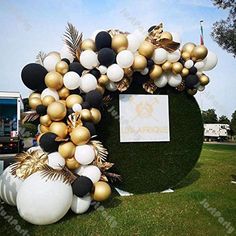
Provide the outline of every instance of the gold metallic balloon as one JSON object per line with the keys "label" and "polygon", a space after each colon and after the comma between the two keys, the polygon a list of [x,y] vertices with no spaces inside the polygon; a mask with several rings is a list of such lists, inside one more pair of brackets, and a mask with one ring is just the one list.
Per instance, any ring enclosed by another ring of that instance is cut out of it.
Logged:
{"label": "gold metallic balloon", "polygon": [[85,50],[89,50],[96,51],[96,49],[95,42],[91,39],[86,39],[84,40],[83,40],[80,46],[80,49],[84,51]]}
{"label": "gold metallic balloon", "polygon": [[67,87],[62,87],[58,92],[60,98],[65,99],[70,95],[70,93],[69,89],[65,88]]}
{"label": "gold metallic balloon", "polygon": [[164,39],[165,38],[166,39],[173,40],[172,34],[169,32],[163,32],[160,37],[160,39]]}
{"label": "gold metallic balloon", "polygon": [[133,64],[132,66],[134,70],[140,71],[144,70],[147,66],[147,60],[144,56],[140,55],[135,55]]}
{"label": "gold metallic balloon", "polygon": [[188,88],[187,93],[191,95],[195,95],[197,93],[197,89],[189,89]]}
{"label": "gold metallic balloon", "polygon": [[70,134],[71,139],[74,144],[76,145],[80,145],[88,143],[89,139],[90,141],[91,136],[89,131],[86,127],[80,126],[76,126],[78,127],[74,128]]}
{"label": "gold metallic balloon", "polygon": [[102,96],[105,92],[105,88],[102,86],[98,84],[96,88],[96,90],[102,94]]}
{"label": "gold metallic balloon", "polygon": [[200,46],[196,46],[191,53],[192,60],[195,61],[203,60],[206,57],[208,53],[208,49],[203,45],[198,45]]}
{"label": "gold metallic balloon", "polygon": [[190,59],[191,58],[191,54],[190,53],[186,51],[187,52],[182,52],[182,55],[181,55],[184,60],[186,61]]}
{"label": "gold metallic balloon", "polygon": [[163,71],[161,66],[157,65],[154,65],[151,70],[149,74],[150,78],[154,80],[158,78],[162,75]]}
{"label": "gold metallic balloon", "polygon": [[180,74],[181,73],[183,69],[183,65],[179,62],[175,62],[174,64],[173,62],[172,68],[172,72],[175,74]]}
{"label": "gold metallic balloon", "polygon": [[52,71],[48,73],[47,74],[45,77],[45,83],[47,87],[53,89],[57,90],[61,88],[62,88],[63,84],[63,79],[61,74],[55,71]]}
{"label": "gold metallic balloon", "polygon": [[109,82],[109,77],[108,79],[107,75],[101,75],[99,79],[98,78],[98,83],[102,86],[106,86]]}
{"label": "gold metallic balloon", "polygon": [[47,113],[51,119],[51,120],[55,121],[59,121],[63,119],[66,115],[67,111],[65,105],[63,103],[56,101],[58,102],[54,102],[49,105],[47,109]]}
{"label": "gold metallic balloon", "polygon": [[70,158],[74,156],[75,152],[75,150],[76,146],[71,142],[65,142],[61,144],[60,143],[58,151],[61,155],[63,157],[66,159],[66,158]]}
{"label": "gold metallic balloon", "polygon": [[138,50],[139,54],[145,56],[147,58],[151,58],[155,49],[154,45],[150,42],[146,41],[143,41],[143,42],[140,46]]}
{"label": "gold metallic balloon", "polygon": [[101,181],[99,181],[94,184],[94,190],[92,194],[92,197],[94,200],[99,202],[107,200],[110,197],[111,193],[111,188],[109,184],[105,182]]}
{"label": "gold metallic balloon", "polygon": [[82,104],[83,100],[81,96],[76,94],[71,94],[73,95],[69,95],[66,99],[66,103],[68,108],[73,108],[71,107],[75,104]]}
{"label": "gold metallic balloon", "polygon": [[55,67],[56,72],[61,73],[59,74],[63,75],[67,73],[69,69],[69,65],[64,61],[61,61],[57,63]]}
{"label": "gold metallic balloon", "polygon": [[193,43],[189,42],[189,43],[184,44],[182,48],[182,52],[187,52],[191,54],[191,53],[195,47],[196,45]]}
{"label": "gold metallic balloon", "polygon": [[56,101],[62,103],[65,107],[66,109],[66,100],[65,100],[59,99],[61,100]]}
{"label": "gold metallic balloon", "polygon": [[90,111],[91,110],[85,109],[83,109],[80,111],[81,119],[85,121],[90,121],[92,119],[92,115]]}
{"label": "gold metallic balloon", "polygon": [[98,109],[94,108],[90,109],[90,110],[93,123],[97,124],[98,123],[100,122],[101,118],[101,113]]}
{"label": "gold metallic balloon", "polygon": [[44,106],[48,106],[52,103],[56,101],[54,97],[49,95],[48,95],[44,97],[42,101],[42,103]]}
{"label": "gold metallic balloon", "polygon": [[209,82],[209,77],[204,74],[202,74],[199,78],[200,85],[204,86],[208,84]]}
{"label": "gold metallic balloon", "polygon": [[32,98],[30,98],[29,101],[29,105],[31,108],[31,109],[35,110],[37,106],[42,104],[42,102],[40,98],[34,97]]}
{"label": "gold metallic balloon", "polygon": [[187,68],[183,68],[181,74],[182,77],[186,77],[189,73],[189,70]]}
{"label": "gold metallic balloon", "polygon": [[41,116],[40,119],[40,124],[48,127],[49,126],[50,126],[52,122],[49,116],[50,115],[43,115],[45,116]]}
{"label": "gold metallic balloon", "polygon": [[172,63],[168,61],[166,61],[162,66],[163,71],[168,72],[166,71],[170,71],[172,67]]}
{"label": "gold metallic balloon", "polygon": [[72,170],[76,169],[80,167],[80,165],[73,156],[72,158],[70,158],[66,159],[66,167],[71,170]]}
{"label": "gold metallic balloon", "polygon": [[49,132],[49,127],[42,125],[40,125],[40,132],[43,133]]}
{"label": "gold metallic balloon", "polygon": [[134,71],[133,71],[132,67],[128,67],[130,68],[126,68],[122,69],[124,70],[124,73],[125,77],[129,77],[128,78],[132,77]]}
{"label": "gold metallic balloon", "polygon": [[40,93],[36,93],[34,92],[30,94],[29,99],[34,98],[41,98],[41,94]]}
{"label": "gold metallic balloon", "polygon": [[112,39],[112,48],[117,52],[119,52],[123,50],[127,49],[128,45],[128,40],[126,36],[127,35],[122,34],[119,34],[115,35]]}
{"label": "gold metallic balloon", "polygon": [[68,133],[68,129],[67,125],[63,122],[54,122],[50,125],[49,130],[49,131],[54,133],[61,138],[66,138],[66,137]]}

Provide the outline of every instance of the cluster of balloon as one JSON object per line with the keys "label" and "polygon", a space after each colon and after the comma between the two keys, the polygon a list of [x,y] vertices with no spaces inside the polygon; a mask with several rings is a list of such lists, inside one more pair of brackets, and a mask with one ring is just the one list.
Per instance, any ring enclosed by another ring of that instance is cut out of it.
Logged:
{"label": "cluster of balloon", "polygon": [[[38,114],[40,122],[39,129],[40,134],[38,140],[40,148],[36,150],[30,150],[18,156],[18,162],[4,172],[0,180],[1,198],[9,204],[17,205],[18,211],[22,218],[34,224],[51,224],[61,219],[70,207],[76,214],[82,214],[88,210],[92,201],[103,201],[109,198],[111,191],[107,176],[113,176],[107,171],[113,164],[106,161],[107,151],[98,140],[94,140],[96,133],[96,126],[101,120],[101,108],[103,100],[103,95],[106,89],[110,91],[126,91],[132,82],[141,84],[146,91],[150,93],[167,85],[175,88],[179,91],[186,91],[190,94],[195,94],[197,90],[202,91],[210,80],[203,72],[211,69],[217,64],[217,57],[203,45],[196,45],[192,43],[187,43],[180,49],[180,42],[175,36],[168,32],[164,32],[162,24],[151,27],[145,35],[138,32],[129,34],[114,30],[96,32],[91,39],[82,40],[82,36],[73,25],[69,24],[65,36],[65,44],[60,53],[53,51],[45,55],[39,54],[37,63],[30,63],[23,68],[21,75],[23,83],[33,91],[29,97],[29,106]],[[5,180],[10,178],[10,182]],[[7,188],[9,192],[6,196]]]}

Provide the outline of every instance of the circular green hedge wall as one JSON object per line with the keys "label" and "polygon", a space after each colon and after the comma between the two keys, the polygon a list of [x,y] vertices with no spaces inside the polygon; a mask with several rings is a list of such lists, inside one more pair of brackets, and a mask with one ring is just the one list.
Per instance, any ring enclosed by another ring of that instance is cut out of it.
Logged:
{"label": "circular green hedge wall", "polygon": [[[173,187],[177,184],[192,170],[200,155],[203,141],[203,126],[201,112],[197,103],[194,97],[189,95],[184,92],[180,93],[171,88],[167,88],[157,92],[160,94],[168,94],[169,98],[170,132],[170,142],[142,143],[120,143],[119,110],[119,93],[111,94],[112,99],[107,107],[102,112],[102,120],[97,128],[99,138],[108,150],[109,154],[109,161],[115,163],[114,171],[122,176],[122,182],[116,185],[123,190],[138,194],[150,192],[155,192],[164,190]],[[130,88],[125,94],[145,94],[142,88]]]}

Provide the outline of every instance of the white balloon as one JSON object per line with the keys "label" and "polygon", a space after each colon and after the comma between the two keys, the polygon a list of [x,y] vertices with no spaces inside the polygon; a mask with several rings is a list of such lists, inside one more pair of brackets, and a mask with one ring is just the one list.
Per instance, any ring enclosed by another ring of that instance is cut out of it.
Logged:
{"label": "white balloon", "polygon": [[167,60],[172,63],[177,62],[180,58],[181,54],[179,50],[177,50],[171,53],[168,53]]}
{"label": "white balloon", "polygon": [[33,224],[38,225],[45,225],[54,223],[60,220],[67,212],[70,208],[72,203],[73,195],[72,188],[70,184],[63,183],[63,181],[58,179],[56,180],[52,180],[42,176],[41,172],[36,172],[28,177],[22,184],[20,189],[17,195],[17,208],[20,215],[23,219]]}
{"label": "white balloon", "polygon": [[168,54],[168,53],[165,49],[161,48],[158,48],[154,50],[153,56],[152,58],[156,64],[162,64],[167,60]]}
{"label": "white balloon", "polygon": [[143,71],[139,72],[143,75],[147,75],[149,73],[149,69],[146,67]]}
{"label": "white balloon", "polygon": [[76,89],[80,86],[81,82],[81,78],[80,78],[79,74],[75,73],[77,72],[69,71],[71,72],[68,72],[64,75],[63,80],[64,86],[70,90],[72,90]]}
{"label": "white balloon", "polygon": [[172,37],[174,42],[180,43],[181,45],[182,40],[180,34],[176,32],[171,32]]}
{"label": "white balloon", "polygon": [[124,50],[120,52],[119,52],[116,57],[116,61],[118,65],[122,68],[130,68],[128,67],[132,66],[134,60],[134,56],[132,52],[128,50]]}
{"label": "white balloon", "polygon": [[68,48],[68,46],[67,45],[63,45],[63,46],[60,51],[60,55],[62,59],[66,58],[67,59],[71,62],[69,63],[73,62],[74,58],[74,57]]}
{"label": "white balloon", "polygon": [[76,147],[75,155],[75,159],[81,164],[83,165],[87,165],[91,163],[95,158],[95,153],[94,148],[90,145],[80,145]]}
{"label": "white balloon", "polygon": [[91,74],[88,73],[88,74],[83,75],[81,78],[81,84],[80,88],[84,91],[82,92],[88,93],[88,92],[96,89],[97,85],[97,81],[96,77]]}
{"label": "white balloon", "polygon": [[177,74],[176,75],[171,73],[171,74],[168,75],[168,84],[172,87],[176,87],[182,82],[182,78],[181,75]]}
{"label": "white balloon", "polygon": [[201,71],[204,66],[205,65],[203,61],[198,61],[200,62],[196,62],[194,65],[194,67]]}
{"label": "white balloon", "polygon": [[165,73],[163,73],[159,78],[154,81],[155,85],[159,88],[165,87],[167,85],[168,81],[168,75]]}
{"label": "white balloon", "polygon": [[101,173],[100,169],[96,166],[92,165],[90,165],[86,167],[82,173],[82,176],[86,176],[87,177],[94,183],[98,182],[99,181],[101,177]]}
{"label": "white balloon", "polygon": [[103,65],[102,65],[98,67],[98,71],[99,70],[101,74],[106,74],[107,72],[107,67]]}
{"label": "white balloon", "polygon": [[59,152],[55,152],[48,154],[48,166],[52,167],[53,169],[60,170],[65,166],[65,160],[61,155]]}
{"label": "white balloon", "polygon": [[23,181],[23,180],[11,174],[12,169],[12,165],[10,166],[8,166],[3,172],[0,177],[0,198],[6,203],[10,205],[14,206],[16,205],[16,201],[17,193]]}
{"label": "white balloon", "polygon": [[53,89],[49,88],[47,88],[43,90],[41,94],[41,100],[46,96],[51,96],[55,98],[55,100],[59,100],[59,96],[57,91]]}
{"label": "white balloon", "polygon": [[116,91],[117,90],[117,86],[114,82],[110,81],[106,86],[106,89],[110,91]]}
{"label": "white balloon", "polygon": [[98,58],[97,60],[97,55],[94,51],[90,50],[86,50],[82,52],[80,56],[80,61],[81,65],[88,69],[91,69],[99,65]]}
{"label": "white balloon", "polygon": [[76,196],[75,194],[73,197],[71,208],[72,211],[77,214],[82,214],[84,213],[89,209],[92,199],[90,195],[87,195],[81,198]]}
{"label": "white balloon", "polygon": [[46,71],[55,71],[55,67],[58,62],[61,61],[60,54],[56,52],[52,52],[50,53],[49,53],[43,61],[43,63],[44,67],[48,70]]}
{"label": "white balloon", "polygon": [[184,65],[185,68],[190,69],[194,64],[195,63],[191,60],[187,60]]}
{"label": "white balloon", "polygon": [[206,71],[212,70],[217,64],[218,60],[217,55],[211,51],[208,50],[208,52],[207,57],[203,60],[204,66],[201,70]]}
{"label": "white balloon", "polygon": [[116,82],[120,81],[123,77],[124,76],[124,72],[122,68],[118,65],[116,64],[112,64],[114,65],[109,66],[107,70],[107,75],[110,80],[114,82]]}
{"label": "white balloon", "polygon": [[74,174],[75,173],[78,175],[82,175],[82,174],[84,170],[88,165],[80,165],[80,167],[74,170]]}
{"label": "white balloon", "polygon": [[134,33],[127,35],[128,43],[128,45],[127,50],[128,50],[134,53],[135,52],[136,52],[143,41],[142,37],[140,37],[140,36],[137,32],[135,33]]}
{"label": "white balloon", "polygon": [[75,104],[72,106],[72,110],[75,112],[78,112],[82,110],[82,106],[79,104]]}

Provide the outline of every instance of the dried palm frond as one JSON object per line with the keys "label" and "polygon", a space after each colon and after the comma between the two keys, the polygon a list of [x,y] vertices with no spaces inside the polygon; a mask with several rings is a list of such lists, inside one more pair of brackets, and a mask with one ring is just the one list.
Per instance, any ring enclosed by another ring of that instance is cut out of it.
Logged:
{"label": "dried palm frond", "polygon": [[117,87],[117,88],[120,92],[124,92],[125,91],[130,87],[132,80],[132,78],[123,78],[122,80],[116,83]]}
{"label": "dried palm frond", "polygon": [[111,37],[115,37],[113,36],[120,34],[128,35],[130,33],[128,32],[123,32],[117,29],[111,29],[107,31],[111,36]]}
{"label": "dried palm frond", "polygon": [[173,52],[177,50],[180,46],[180,43],[175,42],[169,39],[163,38],[164,39],[160,39],[158,42],[158,44],[156,44],[156,48],[163,48],[167,51],[169,52]]}
{"label": "dried palm frond", "polygon": [[64,41],[65,43],[68,47],[70,51],[75,58],[79,59],[80,53],[80,45],[82,41],[82,33],[79,33],[75,26],[70,23],[67,23],[66,31],[64,35]]}
{"label": "dried palm frond", "polygon": [[47,54],[42,51],[39,51],[39,52],[36,57],[36,63],[37,63],[43,66],[43,62],[47,55]]}
{"label": "dried palm frond", "polygon": [[179,84],[176,88],[177,91],[181,92],[185,90],[185,82],[183,79],[181,83],[180,84],[180,86]]}
{"label": "dried palm frond", "polygon": [[26,123],[27,122],[34,121],[39,118],[39,116],[36,111],[28,111],[23,113],[22,114],[22,124]]}
{"label": "dried palm frond", "polygon": [[77,127],[78,126],[82,126],[83,124],[81,120],[81,116],[79,112],[76,112],[72,113],[72,114],[68,116],[67,122],[69,130],[69,132],[73,131],[71,130]]}
{"label": "dried palm frond", "polygon": [[160,24],[154,27],[149,33],[145,40],[150,42],[155,45],[159,43],[158,42],[160,39],[161,35],[163,32],[163,25],[161,22]]}
{"label": "dried palm frond", "polygon": [[107,161],[106,160],[108,153],[107,149],[103,146],[101,142],[97,140],[91,140],[90,142],[90,146],[91,144],[94,148],[96,157],[96,162],[102,164],[103,161]]}
{"label": "dried palm frond", "polygon": [[108,106],[112,100],[111,96],[110,95],[106,95],[108,96],[103,97],[103,105]]}
{"label": "dried palm frond", "polygon": [[157,87],[154,83],[155,82],[151,79],[149,80],[145,83],[143,85],[144,90],[147,92],[152,94],[156,91]]}
{"label": "dried palm frond", "polygon": [[118,180],[118,181],[122,181],[122,179],[121,175],[109,172],[103,172],[103,176],[104,174],[107,178],[108,179],[112,182],[114,182]]}
{"label": "dried palm frond", "polygon": [[98,162],[95,160],[94,164],[103,172],[108,170],[114,166],[114,163],[106,162]]}

